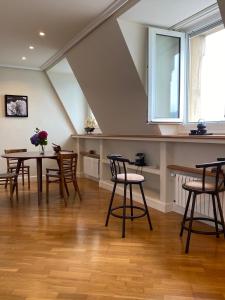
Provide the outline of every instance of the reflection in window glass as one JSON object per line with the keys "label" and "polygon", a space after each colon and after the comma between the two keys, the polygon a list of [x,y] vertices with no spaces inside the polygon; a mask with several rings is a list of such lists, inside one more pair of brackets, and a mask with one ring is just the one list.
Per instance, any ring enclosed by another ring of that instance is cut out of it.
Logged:
{"label": "reflection in window glass", "polygon": [[167,36],[156,34],[156,77],[155,82],[156,86],[155,95],[154,117],[158,119],[161,118],[179,118],[179,109],[180,73],[180,38],[176,37]]}

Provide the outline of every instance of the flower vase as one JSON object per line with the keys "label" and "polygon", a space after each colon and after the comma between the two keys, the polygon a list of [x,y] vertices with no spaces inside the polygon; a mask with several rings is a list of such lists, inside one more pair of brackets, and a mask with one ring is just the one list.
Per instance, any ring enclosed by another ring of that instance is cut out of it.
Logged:
{"label": "flower vase", "polygon": [[44,145],[40,145],[40,154],[43,155],[45,154],[45,150]]}

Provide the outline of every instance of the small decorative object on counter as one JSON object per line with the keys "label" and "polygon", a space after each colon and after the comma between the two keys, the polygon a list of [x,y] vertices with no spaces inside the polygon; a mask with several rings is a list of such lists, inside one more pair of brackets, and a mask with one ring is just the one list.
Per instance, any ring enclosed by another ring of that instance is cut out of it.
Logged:
{"label": "small decorative object on counter", "polygon": [[199,135],[203,135],[207,133],[206,124],[204,119],[199,119],[198,122],[197,127],[197,131]]}
{"label": "small decorative object on counter", "polygon": [[137,166],[145,166],[146,165],[145,162],[145,157],[144,153],[138,153],[136,154],[135,163],[133,163]]}
{"label": "small decorative object on counter", "polygon": [[59,153],[61,150],[61,146],[54,143],[52,143],[52,147],[55,153]]}
{"label": "small decorative object on counter", "polygon": [[41,147],[40,154],[44,154],[45,152],[44,146],[47,145],[48,141],[47,142],[48,133],[46,131],[42,130],[41,130],[38,128],[35,129],[35,133],[30,139],[31,143],[36,146],[37,146],[41,145],[39,146]]}
{"label": "small decorative object on counter", "polygon": [[191,130],[190,131],[189,135],[212,135],[212,133],[207,133],[206,124],[205,120],[203,119],[199,119],[197,125],[197,129]]}
{"label": "small decorative object on counter", "polygon": [[87,134],[89,134],[93,132],[95,128],[96,124],[95,120],[93,119],[95,118],[89,117],[88,117],[85,123],[85,128],[84,128]]}

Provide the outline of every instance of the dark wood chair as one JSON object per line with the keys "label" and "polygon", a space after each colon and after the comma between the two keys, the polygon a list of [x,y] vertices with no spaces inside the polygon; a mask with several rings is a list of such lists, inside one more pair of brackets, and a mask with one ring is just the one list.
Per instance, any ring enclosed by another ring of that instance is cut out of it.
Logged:
{"label": "dark wood chair", "polygon": [[[137,218],[144,217],[146,214],[149,225],[151,231],[152,227],[150,216],[147,205],[142,184],[145,180],[143,176],[139,174],[133,173],[128,173],[126,165],[131,163],[129,160],[120,156],[108,155],[107,157],[110,161],[110,168],[112,176],[111,180],[114,184],[110,202],[107,215],[105,226],[108,226],[109,219],[110,215],[122,219],[122,238],[126,237],[125,236],[125,228],[126,220],[129,219],[132,221]],[[112,208],[116,188],[118,184],[122,184],[124,187],[123,205],[115,207]],[[133,204],[132,187],[134,185],[139,185],[143,201],[144,207],[138,206]],[[130,205],[127,205],[127,185],[130,189]],[[134,215],[135,210],[141,212],[141,213]],[[122,216],[117,211],[122,209]],[[126,213],[128,208],[130,211],[130,215]]]}
{"label": "dark wood chair", "polygon": [[[25,180],[25,176],[27,176],[28,186],[29,190],[30,188],[30,166],[25,165],[23,160],[20,168],[19,175],[21,175],[22,179],[22,183],[24,187]],[[18,160],[13,158],[6,158],[7,160],[7,172],[13,173],[16,172]],[[7,154],[21,152],[27,152],[27,149],[6,149],[4,150],[5,154]],[[5,187],[6,188],[7,188],[8,180],[6,180]]]}
{"label": "dark wood chair", "polygon": [[13,185],[15,182],[16,194],[16,199],[18,202],[18,190],[17,177],[16,173],[8,172],[10,173],[0,173],[0,185],[4,185],[5,187],[6,182],[10,181],[9,182],[10,188],[10,199],[12,202],[13,198]]}
{"label": "dark wood chair", "polygon": [[[58,183],[60,188],[60,192],[64,199],[65,205],[66,207],[67,205],[67,197],[69,196],[68,183],[72,183],[76,192],[77,192],[80,200],[82,199],[81,196],[77,181],[76,173],[77,167],[77,157],[78,157],[77,153],[69,152],[59,152],[57,162],[58,160],[59,169],[55,169],[49,168],[46,169],[46,201],[48,204],[49,198],[49,184],[52,183]],[[67,194],[67,196],[66,197],[65,190]]]}
{"label": "dark wood chair", "polygon": [[[196,168],[203,168],[202,179],[199,181],[193,181],[183,184],[183,188],[189,192],[188,195],[186,206],[181,226],[180,236],[184,235],[183,234],[183,229],[188,231],[186,244],[185,253],[189,252],[191,233],[194,233],[210,235],[215,235],[219,238],[219,234],[223,234],[225,238],[225,227],[223,213],[220,200],[219,193],[225,191],[225,180],[224,173],[222,168],[225,164],[225,161],[216,162],[201,164],[196,165]],[[212,200],[212,203],[214,218],[202,217],[195,217],[194,215],[195,205],[197,200],[197,196],[203,194],[207,194],[211,195],[210,199]],[[215,225],[215,231],[205,231],[193,229],[193,221],[197,221],[204,221],[213,222]],[[206,176],[208,167],[211,169],[212,176],[211,180]],[[192,201],[190,216],[191,217],[187,217],[188,211],[190,205],[191,199]],[[218,221],[217,210],[216,205],[218,207],[218,211],[220,219]],[[219,229],[219,225],[220,225],[222,229]],[[185,225],[188,221],[188,226]]]}

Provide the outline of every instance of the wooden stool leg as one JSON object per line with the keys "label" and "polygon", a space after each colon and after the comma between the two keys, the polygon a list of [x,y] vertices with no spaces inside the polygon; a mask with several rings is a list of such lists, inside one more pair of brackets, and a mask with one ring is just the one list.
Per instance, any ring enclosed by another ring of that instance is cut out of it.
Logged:
{"label": "wooden stool leg", "polygon": [[224,220],[223,213],[220,200],[219,194],[217,193],[216,195],[218,207],[220,215],[220,219],[222,224],[224,236],[225,239],[225,225]]}
{"label": "wooden stool leg", "polygon": [[110,204],[108,210],[107,216],[105,224],[105,226],[108,226],[109,219],[111,211],[112,204],[114,199],[115,192],[117,184],[118,183],[114,183],[114,185],[111,197]]}
{"label": "wooden stool leg", "polygon": [[185,210],[183,218],[181,225],[180,237],[182,237],[185,223],[187,215],[187,214],[189,207],[191,197],[192,193],[192,191],[189,191],[188,197]]}
{"label": "wooden stool leg", "polygon": [[216,233],[216,237],[219,238],[219,231],[218,227],[217,214],[215,200],[215,196],[216,195],[212,194],[212,200],[213,208],[214,218]]}
{"label": "wooden stool leg", "polygon": [[123,207],[123,216],[122,221],[123,219],[122,226],[122,238],[125,238],[125,232],[126,216],[126,196],[127,198],[126,194],[127,188],[127,184],[124,184],[124,192]]}
{"label": "wooden stool leg", "polygon": [[130,186],[130,198],[131,212],[131,221],[133,221],[133,204],[132,189],[132,184],[128,185]]}
{"label": "wooden stool leg", "polygon": [[195,206],[196,198],[196,193],[194,193],[192,202],[192,206],[191,211],[189,224],[188,233],[186,244],[185,254],[186,252],[186,255],[189,251],[190,240],[192,228],[193,219]]}
{"label": "wooden stool leg", "polygon": [[145,208],[148,221],[150,229],[150,230],[154,230],[153,229],[151,221],[150,216],[148,209],[148,208],[145,197],[143,189],[142,183],[139,184],[142,196],[142,197],[144,204]]}

